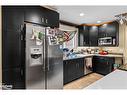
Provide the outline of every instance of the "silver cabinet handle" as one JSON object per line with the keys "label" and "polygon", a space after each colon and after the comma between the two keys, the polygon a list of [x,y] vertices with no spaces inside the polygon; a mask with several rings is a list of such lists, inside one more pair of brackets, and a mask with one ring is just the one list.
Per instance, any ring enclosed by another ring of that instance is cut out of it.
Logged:
{"label": "silver cabinet handle", "polygon": [[51,70],[50,69],[49,59],[47,57],[47,71]]}
{"label": "silver cabinet handle", "polygon": [[48,19],[46,19],[46,25],[48,23]]}
{"label": "silver cabinet handle", "polygon": [[44,23],[44,18],[41,18],[41,22]]}
{"label": "silver cabinet handle", "polygon": [[21,68],[21,76],[23,76],[23,70]]}
{"label": "silver cabinet handle", "polygon": [[43,50],[42,55],[42,62],[43,64],[42,67],[43,65],[42,70],[45,71],[45,45],[44,47],[45,42],[45,38],[44,36],[43,42],[44,44],[42,46]]}
{"label": "silver cabinet handle", "polygon": [[20,40],[23,40],[23,36],[22,32],[23,32],[24,25],[20,25]]}
{"label": "silver cabinet handle", "polygon": [[20,31],[22,31],[24,26],[25,25],[20,25]]}

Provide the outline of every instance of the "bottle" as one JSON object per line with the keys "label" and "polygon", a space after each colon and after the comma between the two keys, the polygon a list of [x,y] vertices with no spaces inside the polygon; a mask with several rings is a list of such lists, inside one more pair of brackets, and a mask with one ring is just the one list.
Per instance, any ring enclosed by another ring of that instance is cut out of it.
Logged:
{"label": "bottle", "polygon": [[115,45],[116,41],[115,37],[114,39],[113,37],[113,45]]}

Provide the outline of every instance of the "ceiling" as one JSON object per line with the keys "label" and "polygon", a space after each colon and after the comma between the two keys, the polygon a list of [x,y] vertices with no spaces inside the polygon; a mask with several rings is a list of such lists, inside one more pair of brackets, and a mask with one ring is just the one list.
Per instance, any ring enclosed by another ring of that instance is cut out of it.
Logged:
{"label": "ceiling", "polygon": [[[62,20],[76,24],[84,24],[82,23],[91,24],[96,24],[98,20],[104,22],[110,21],[115,19],[115,17],[114,16],[122,13],[126,13],[127,11],[127,6],[53,6],[60,14],[60,20]],[[84,16],[80,17],[82,16],[79,16],[80,13],[84,13]]]}

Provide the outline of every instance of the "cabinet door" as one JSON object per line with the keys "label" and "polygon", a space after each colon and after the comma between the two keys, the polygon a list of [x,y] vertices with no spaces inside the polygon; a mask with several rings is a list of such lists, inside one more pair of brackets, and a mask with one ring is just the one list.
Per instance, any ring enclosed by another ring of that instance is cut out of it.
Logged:
{"label": "cabinet door", "polygon": [[39,24],[45,25],[45,10],[39,6],[27,6],[29,7],[25,7],[25,21]]}
{"label": "cabinet door", "polygon": [[106,33],[108,37],[116,37],[116,35],[119,30],[119,26],[118,22],[113,22],[108,24],[106,29]]}
{"label": "cabinet door", "polygon": [[72,59],[74,60],[69,60],[68,63],[68,78],[69,82],[77,78],[77,77],[76,73],[77,74],[76,70],[77,68],[76,59]]}
{"label": "cabinet door", "polygon": [[45,19],[46,21],[45,22],[47,26],[52,27],[57,27],[58,29],[59,25],[59,13],[55,11],[46,9],[45,12],[46,10],[46,15]]}
{"label": "cabinet door", "polygon": [[78,45],[80,46],[84,46],[84,33],[83,26],[81,26],[79,27],[78,38]]}
{"label": "cabinet door", "polygon": [[85,46],[89,46],[89,26],[85,26],[83,27],[84,33],[84,40],[83,45]]}
{"label": "cabinet door", "polygon": [[98,46],[98,27],[97,26],[93,26],[89,28],[89,42],[90,46]]}
{"label": "cabinet door", "polygon": [[[26,63],[21,60],[25,60],[25,56],[22,56],[21,52],[26,52],[21,50],[25,48],[26,47],[22,47],[21,35],[21,31],[23,31],[24,17],[24,7],[22,6],[2,6],[2,38],[2,83],[9,84],[11,84],[10,83],[14,85],[13,88],[24,88],[25,81],[24,76],[25,78],[25,74],[22,74],[22,77],[21,75],[21,68],[23,73],[24,72],[25,64]],[[23,43],[25,43],[24,41]],[[21,83],[23,84],[20,84]],[[20,86],[17,86],[18,85]]]}
{"label": "cabinet door", "polygon": [[106,31],[107,25],[104,24],[104,25],[99,26],[98,29],[98,37],[101,38],[102,38],[106,37]]}
{"label": "cabinet door", "polygon": [[93,65],[94,63],[93,67],[95,72],[105,75],[110,73],[113,69],[113,65],[114,61],[113,63],[114,59],[114,58],[100,57],[94,57],[94,60]]}
{"label": "cabinet door", "polygon": [[76,71],[77,73],[76,78],[80,78],[80,77],[84,76],[84,58],[80,58],[82,59],[77,59],[77,67]]}
{"label": "cabinet door", "polygon": [[80,26],[79,29],[79,46],[89,46],[89,27],[87,26]]}
{"label": "cabinet door", "polygon": [[10,32],[10,30],[17,31],[21,29],[21,25],[25,24],[24,23],[24,7],[20,6],[2,6],[2,30],[7,31],[9,30]]}
{"label": "cabinet door", "polygon": [[119,30],[119,26],[118,22],[114,21],[115,22],[112,22],[108,24],[104,24],[100,26],[99,27],[99,38],[108,37],[116,37],[116,35]]}
{"label": "cabinet door", "polygon": [[108,67],[109,69],[109,64],[107,60],[101,59],[99,59],[100,61],[101,62],[97,61],[99,62],[95,64],[96,69],[96,73],[97,72],[101,74],[105,75],[109,73],[110,73]]}
{"label": "cabinet door", "polygon": [[2,9],[2,24],[3,22],[2,27],[3,27],[2,30],[2,57],[3,55],[2,60],[3,65],[2,63],[3,70],[4,69],[11,68],[15,68],[21,66],[21,58],[25,56],[21,56],[21,31],[23,30],[24,18],[24,14],[23,7],[19,6],[21,7],[11,6],[3,6]]}
{"label": "cabinet door", "polygon": [[64,74],[63,72],[64,76],[65,77],[63,77],[64,79],[64,83],[65,85],[68,81],[68,65],[66,61],[63,61],[64,67],[63,71],[64,69]]}

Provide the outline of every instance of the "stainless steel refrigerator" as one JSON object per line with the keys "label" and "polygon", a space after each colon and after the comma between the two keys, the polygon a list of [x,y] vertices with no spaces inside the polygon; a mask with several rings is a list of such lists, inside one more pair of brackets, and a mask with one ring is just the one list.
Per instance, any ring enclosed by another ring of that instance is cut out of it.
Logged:
{"label": "stainless steel refrigerator", "polygon": [[25,72],[26,84],[26,89],[62,89],[63,87],[63,60],[62,43],[62,32],[61,32],[57,29],[53,29],[46,27],[41,26],[34,24],[26,23],[25,26],[25,34],[26,42],[25,40],[26,46],[26,67]]}

